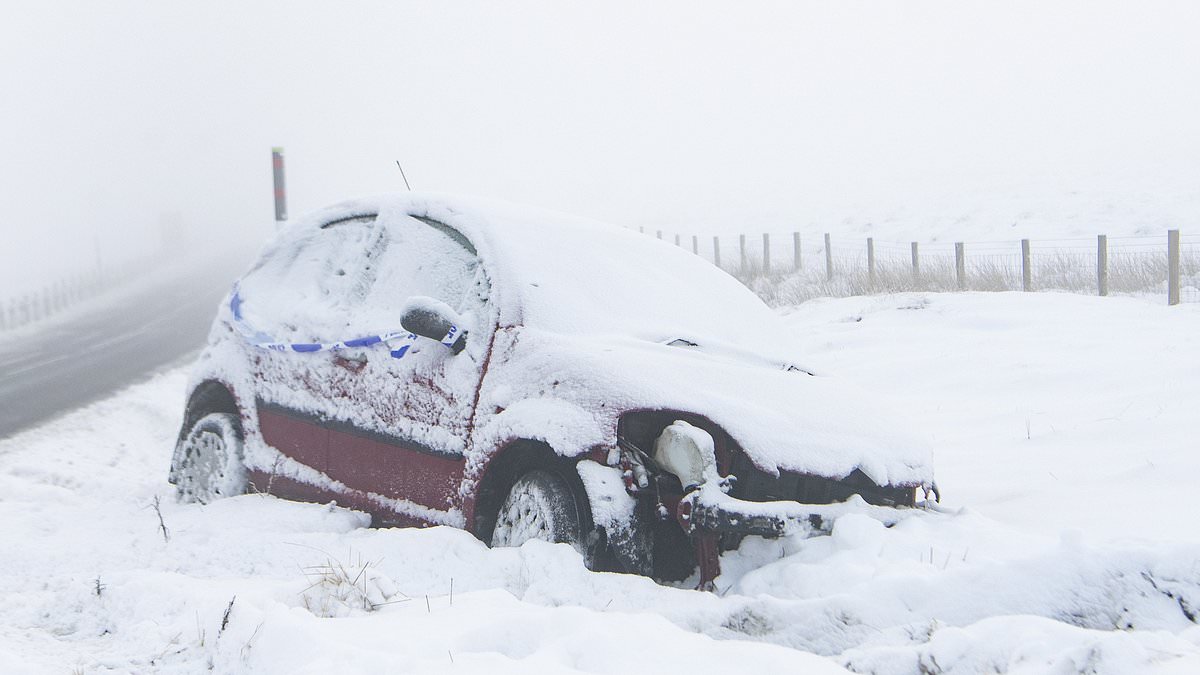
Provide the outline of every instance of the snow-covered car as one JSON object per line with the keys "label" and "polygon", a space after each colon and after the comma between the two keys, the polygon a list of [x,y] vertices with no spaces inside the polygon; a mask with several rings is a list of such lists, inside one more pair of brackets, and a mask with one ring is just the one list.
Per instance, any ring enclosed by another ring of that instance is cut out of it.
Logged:
{"label": "snow-covered car", "polygon": [[933,487],[930,451],[844,382],[811,372],[794,360],[778,316],[742,284],[689,251],[624,229],[553,213],[476,200],[411,193],[344,202],[282,227],[222,305],[194,374],[169,477],[183,500],[201,501],[253,491],[299,500],[331,502],[370,513],[376,526],[447,525],[466,529],[493,546],[513,546],[532,538],[571,543],[592,567],[680,580],[699,572],[702,586],[718,574],[718,554],[747,536],[827,532],[831,516],[853,508],[883,517],[914,505],[919,490]]}

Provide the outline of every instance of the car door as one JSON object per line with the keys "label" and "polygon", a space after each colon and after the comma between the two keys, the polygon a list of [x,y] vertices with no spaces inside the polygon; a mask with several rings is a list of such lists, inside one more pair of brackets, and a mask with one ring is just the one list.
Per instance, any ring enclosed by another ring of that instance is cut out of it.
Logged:
{"label": "car door", "polygon": [[251,366],[260,432],[265,443],[280,452],[285,463],[295,465],[273,468],[268,486],[257,486],[280,496],[299,499],[324,500],[337,496],[327,476],[331,401],[339,396],[344,362],[338,353],[324,348],[355,327],[349,324],[356,300],[369,277],[369,267],[381,235],[376,213],[351,213],[331,220],[318,228],[285,231],[240,281],[235,292],[239,329],[262,348],[252,350]]}
{"label": "car door", "polygon": [[[292,498],[320,500],[328,499],[373,513],[382,524],[462,524],[458,505],[468,428],[493,322],[488,306],[489,284],[471,243],[458,232],[436,221],[402,215],[357,214],[333,219],[315,230],[279,244],[240,282],[240,306],[248,322],[267,329],[259,338],[278,348],[259,350],[253,360],[259,422],[264,442],[318,474],[272,482],[271,492]],[[465,350],[456,354],[436,341],[399,336],[401,308],[413,296],[431,297],[453,308],[461,317],[459,329],[468,331]]]}
{"label": "car door", "polygon": [[327,476],[345,488],[346,496],[367,501],[359,505],[387,524],[437,523],[463,526],[458,489],[462,481],[470,422],[493,322],[488,305],[489,283],[471,243],[457,231],[430,219],[402,216],[389,221],[386,235],[376,239],[369,284],[361,285],[362,296],[355,299],[350,322],[365,334],[382,334],[401,329],[398,323],[403,305],[414,296],[437,299],[459,314],[459,329],[468,331],[465,348],[458,355],[439,342],[424,338],[404,337],[387,346],[338,351],[332,357],[336,374],[329,394]]}

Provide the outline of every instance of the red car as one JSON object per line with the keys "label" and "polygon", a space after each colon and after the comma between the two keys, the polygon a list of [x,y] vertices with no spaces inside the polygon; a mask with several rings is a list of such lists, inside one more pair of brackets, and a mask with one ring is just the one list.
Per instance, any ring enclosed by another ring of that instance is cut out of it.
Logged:
{"label": "red car", "polygon": [[797,365],[778,316],[739,282],[688,251],[620,228],[504,204],[413,193],[345,202],[285,226],[223,303],[195,371],[169,478],[182,499],[201,502],[251,491],[310,501],[331,502],[370,513],[376,526],[448,525],[466,529],[491,545],[517,545],[531,538],[571,543],[592,567],[678,580],[700,571],[701,585],[716,577],[719,551],[737,545],[744,536],[827,532],[831,517],[852,508],[886,519],[915,504],[918,490],[933,488],[929,450],[868,404],[863,393]]}

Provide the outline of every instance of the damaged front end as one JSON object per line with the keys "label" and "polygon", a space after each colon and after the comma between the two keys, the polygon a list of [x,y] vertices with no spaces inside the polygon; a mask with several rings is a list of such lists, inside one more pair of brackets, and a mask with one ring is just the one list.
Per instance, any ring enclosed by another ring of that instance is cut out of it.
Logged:
{"label": "damaged front end", "polygon": [[664,580],[681,580],[699,569],[698,588],[711,590],[719,571],[719,553],[736,548],[747,535],[771,538],[830,534],[835,519],[848,513],[861,513],[890,526],[916,511],[918,486],[878,486],[858,469],[842,480],[784,471],[773,475],[755,466],[723,431],[699,416],[648,410],[623,419],[617,445],[608,455],[608,465],[620,468],[626,490],[639,501],[638,516],[628,532],[609,533],[614,553],[626,569]]}

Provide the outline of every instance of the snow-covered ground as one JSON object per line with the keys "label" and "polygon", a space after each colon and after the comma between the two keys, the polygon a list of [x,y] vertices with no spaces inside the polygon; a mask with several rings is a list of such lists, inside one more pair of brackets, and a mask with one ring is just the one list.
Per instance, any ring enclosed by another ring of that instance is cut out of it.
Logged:
{"label": "snow-covered ground", "polygon": [[[287,503],[254,494],[206,506],[176,505],[164,477],[181,413],[185,372],[170,372],[0,445],[0,672],[388,672],[587,673],[671,672],[1069,673],[1200,672],[1200,536],[1190,505],[1200,470],[1196,412],[1200,399],[1200,306],[1164,307],[1141,300],[1052,294],[914,294],[814,301],[788,312],[787,320],[808,350],[805,364],[889,395],[932,436],[947,514],[924,513],[888,529],[861,516],[839,519],[831,538],[750,542],[724,558],[718,595],[658,586],[642,578],[587,572],[570,547],[531,543],[518,550],[490,550],[465,533],[454,530],[367,530],[362,515],[329,506]],[[165,538],[153,502],[160,496]],[[358,590],[336,580],[344,571]]]}

